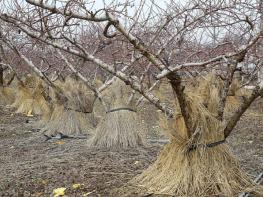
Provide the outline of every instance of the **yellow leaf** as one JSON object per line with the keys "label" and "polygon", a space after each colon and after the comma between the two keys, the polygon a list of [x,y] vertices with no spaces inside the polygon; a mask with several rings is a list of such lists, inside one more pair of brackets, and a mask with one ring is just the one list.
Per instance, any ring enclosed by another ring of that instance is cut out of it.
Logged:
{"label": "yellow leaf", "polygon": [[64,196],[65,194],[65,192],[66,188],[61,187],[63,188],[58,188],[53,190],[54,197]]}
{"label": "yellow leaf", "polygon": [[90,194],[94,193],[96,190],[93,190],[93,191],[83,194],[83,197],[85,197],[89,195]]}
{"label": "yellow leaf", "polygon": [[27,114],[26,116],[29,117],[33,117],[32,110],[33,109],[30,109]]}
{"label": "yellow leaf", "polygon": [[61,145],[65,144],[65,141],[61,140],[54,142],[59,145]]}
{"label": "yellow leaf", "polygon": [[85,184],[75,183],[77,184],[73,184],[72,187],[74,189],[78,189],[83,185]]}
{"label": "yellow leaf", "polygon": [[139,162],[140,161],[135,161],[134,163],[136,166]]}

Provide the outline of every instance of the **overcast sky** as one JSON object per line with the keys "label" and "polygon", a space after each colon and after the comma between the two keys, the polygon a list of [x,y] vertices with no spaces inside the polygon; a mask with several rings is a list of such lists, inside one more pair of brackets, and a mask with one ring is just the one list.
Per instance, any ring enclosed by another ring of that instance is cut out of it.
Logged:
{"label": "overcast sky", "polygon": [[[93,6],[92,9],[94,11],[102,8],[107,7],[113,4],[114,5],[122,4],[126,2],[126,0],[85,0],[86,3],[91,2],[90,6],[94,5]],[[170,3],[170,0],[145,0],[145,5],[143,9],[144,14],[147,16],[147,15],[150,11],[150,7],[152,3],[153,2],[163,9],[166,9],[168,4]],[[129,6],[128,11],[128,15],[132,16],[138,9],[140,5],[144,0],[130,0],[132,6]],[[62,4],[58,2],[66,2],[69,0],[43,0],[50,4],[54,4],[55,1],[57,6],[58,6]],[[176,3],[183,5],[193,1],[190,0],[173,0],[173,2],[178,2]],[[0,0],[0,3],[3,5],[12,4],[15,0]],[[224,30],[220,29],[220,33],[216,36],[221,37],[218,35],[224,36],[225,32]],[[23,5],[28,4],[23,0],[17,0],[20,4],[21,5]],[[196,32],[195,36],[200,35],[201,35],[202,30],[198,31],[200,32]],[[208,33],[207,35],[202,38],[205,39],[209,38]],[[253,1],[255,0],[247,0],[249,3],[249,1]],[[122,9],[122,6],[120,6],[119,9]],[[242,19],[246,16],[241,16]],[[217,28],[218,33],[219,32],[219,28]],[[171,9],[171,6],[167,7]],[[213,1],[218,2],[218,0]],[[256,0],[255,1],[256,4]]]}

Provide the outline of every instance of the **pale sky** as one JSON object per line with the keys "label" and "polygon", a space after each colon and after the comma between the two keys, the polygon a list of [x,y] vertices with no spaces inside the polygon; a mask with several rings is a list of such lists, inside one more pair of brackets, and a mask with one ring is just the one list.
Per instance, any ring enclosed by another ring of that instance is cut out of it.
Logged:
{"label": "pale sky", "polygon": [[[142,2],[146,2],[143,8],[143,11],[144,15],[140,15],[141,18],[146,17],[150,11],[153,15],[154,14],[154,10],[150,10],[152,3],[153,2],[161,8],[159,9],[166,9],[167,5],[167,2],[169,5],[170,1],[171,0],[131,0],[129,1],[131,6],[129,6],[127,11],[129,16],[133,16],[139,8]],[[124,0],[85,0],[86,3],[91,2],[90,6],[86,6],[90,8],[93,4],[92,9],[93,11],[106,7],[110,7],[114,5],[119,5],[118,10],[120,10],[124,7],[120,6],[127,1]],[[64,3],[68,1],[69,0],[43,0],[50,4],[54,4],[55,1],[58,7],[61,3],[65,2]],[[16,0],[0,0],[0,4],[10,5]],[[174,0],[174,2],[176,2],[182,5],[184,5],[193,1],[189,0]],[[225,33],[224,34],[225,29],[221,28],[219,32],[219,27],[215,30],[218,31],[218,37],[222,37]],[[25,0],[17,0],[21,6],[22,6],[26,4]],[[197,30],[194,31],[196,31],[195,36],[201,35],[201,31]],[[207,35],[202,38],[205,39],[209,38],[208,33]],[[248,0],[248,2],[251,1],[256,3],[256,0]],[[215,3],[219,1],[215,0]],[[252,13],[248,13],[249,16]],[[243,18],[246,16],[240,16]],[[154,8],[157,9],[159,8]]]}

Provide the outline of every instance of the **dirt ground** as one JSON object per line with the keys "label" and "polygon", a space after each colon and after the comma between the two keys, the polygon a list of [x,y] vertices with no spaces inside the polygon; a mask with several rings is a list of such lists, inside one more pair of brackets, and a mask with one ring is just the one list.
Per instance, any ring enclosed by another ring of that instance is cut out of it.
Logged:
{"label": "dirt ground", "polygon": [[[154,161],[163,144],[157,144],[141,149],[132,149],[120,151],[98,150],[87,148],[87,139],[71,139],[45,142],[45,137],[32,125],[37,119],[37,117],[30,118],[18,114],[14,114],[12,110],[0,106],[0,197],[11,196],[51,196],[54,189],[63,187],[67,188],[65,192],[67,196],[98,196],[107,197],[113,189],[121,187],[136,175],[140,173]],[[263,169],[263,102],[258,100],[252,107],[242,118],[230,139],[227,141],[240,161],[242,168],[254,179]],[[151,126],[155,134],[158,127],[156,121],[152,121]],[[72,184],[80,184],[80,187],[74,189]],[[151,122],[148,116],[147,122]]]}

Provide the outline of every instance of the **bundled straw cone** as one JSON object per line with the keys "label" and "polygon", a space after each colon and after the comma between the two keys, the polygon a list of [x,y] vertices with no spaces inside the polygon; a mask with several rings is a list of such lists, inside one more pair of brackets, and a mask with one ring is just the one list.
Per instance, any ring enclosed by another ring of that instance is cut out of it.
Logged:
{"label": "bundled straw cone", "polygon": [[32,79],[35,83],[33,87],[33,82],[29,82],[31,78],[30,76],[30,78],[26,78],[27,81],[22,84],[21,82],[17,84],[18,88],[16,95],[16,98],[14,102],[11,106],[12,107],[17,108],[16,113],[21,113],[33,115],[40,115],[44,113],[48,113],[49,111],[49,107],[48,100],[47,102],[44,95],[45,93],[44,86],[42,80],[34,78]]}
{"label": "bundled straw cone", "polygon": [[32,95],[33,101],[32,110],[34,114],[42,115],[45,114],[49,114],[50,110],[50,107],[48,101],[46,99],[46,89],[43,82],[40,80],[34,89]]}
{"label": "bundled straw cone", "polygon": [[93,109],[93,105],[95,97],[93,93],[89,90],[79,81],[71,77],[68,77],[63,85],[61,84],[64,94],[67,99],[66,103],[65,101],[58,100],[58,99],[53,92],[52,98],[53,100],[53,109],[49,120],[46,124],[42,129],[45,134],[50,136],[59,133],[66,135],[78,135],[87,133],[91,133],[95,125],[94,120]]}
{"label": "bundled straw cone", "polygon": [[12,86],[10,85],[12,84],[7,84],[13,82],[14,84],[14,74],[12,73],[7,73],[4,78],[3,80],[3,84],[1,85],[0,86],[0,104],[3,105],[11,105],[15,100],[15,96],[16,88]]}
{"label": "bundled straw cone", "polygon": [[33,107],[33,113],[41,115],[39,120],[38,121],[34,123],[34,126],[38,128],[42,128],[47,122],[50,118],[52,109],[52,105],[51,105],[48,93],[48,87],[41,81],[40,80],[34,91],[32,95],[33,97],[33,104],[32,109]]}
{"label": "bundled straw cone", "polygon": [[52,136],[50,135],[55,135],[58,133],[62,133],[66,135],[75,135],[82,134],[84,131],[82,127],[81,126],[80,117],[81,119],[81,112],[77,112],[73,110],[65,110],[64,106],[62,105],[55,105],[54,108],[53,112],[49,120],[46,124],[45,127],[41,130],[47,135]]}
{"label": "bundled straw cone", "polygon": [[[255,184],[241,169],[233,154],[229,149],[228,145],[224,143],[224,134],[223,132],[224,124],[214,117],[215,106],[218,106],[217,101],[211,94],[219,94],[211,91],[206,97],[196,88],[190,88],[185,90],[186,94],[186,104],[188,109],[193,132],[192,136],[188,136],[187,130],[184,121],[180,112],[172,119],[169,133],[171,137],[171,142],[165,146],[152,166],[130,181],[130,184],[134,186],[142,193],[149,193],[184,197],[217,196],[234,197],[245,191],[250,192],[255,196],[263,196],[263,188]],[[214,88],[218,91],[220,89]]]}
{"label": "bundled straw cone", "polygon": [[[220,91],[223,87],[223,81],[213,74],[209,74],[205,76],[198,80],[197,88],[197,92],[199,93],[203,100],[203,104],[207,107],[210,112],[214,114],[218,112],[217,111],[219,106],[219,100],[220,94],[219,89]],[[233,79],[233,80],[230,86],[226,100],[225,107],[225,111],[227,114],[235,112],[240,106],[243,98],[244,96],[248,96],[250,93],[249,91],[244,91],[244,88],[242,88],[241,83],[238,79]]]}
{"label": "bundled straw cone", "polygon": [[242,86],[241,81],[237,79],[234,79],[231,84],[228,95],[226,102],[226,111],[227,113],[231,113],[235,111],[239,108],[242,101],[244,97],[249,97],[247,96],[251,95],[252,91],[248,90],[247,90],[243,87]]}
{"label": "bundled straw cone", "polygon": [[108,90],[104,98],[108,99],[109,106],[108,107],[109,109],[102,120],[99,123],[95,131],[95,136],[88,142],[90,146],[94,147],[103,148],[113,148],[120,149],[132,147],[136,147],[144,145],[143,134],[143,128],[140,124],[139,118],[135,110],[132,106],[127,104],[128,96],[130,92],[129,87],[119,80],[116,80]]}
{"label": "bundled straw cone", "polygon": [[15,89],[10,87],[0,87],[0,104],[3,105],[9,105],[13,103],[15,99]]}
{"label": "bundled straw cone", "polygon": [[32,110],[33,101],[31,91],[30,89],[20,84],[18,87],[17,94],[16,92],[16,97],[14,102],[11,106],[11,107],[16,108],[16,113],[27,113]]}

